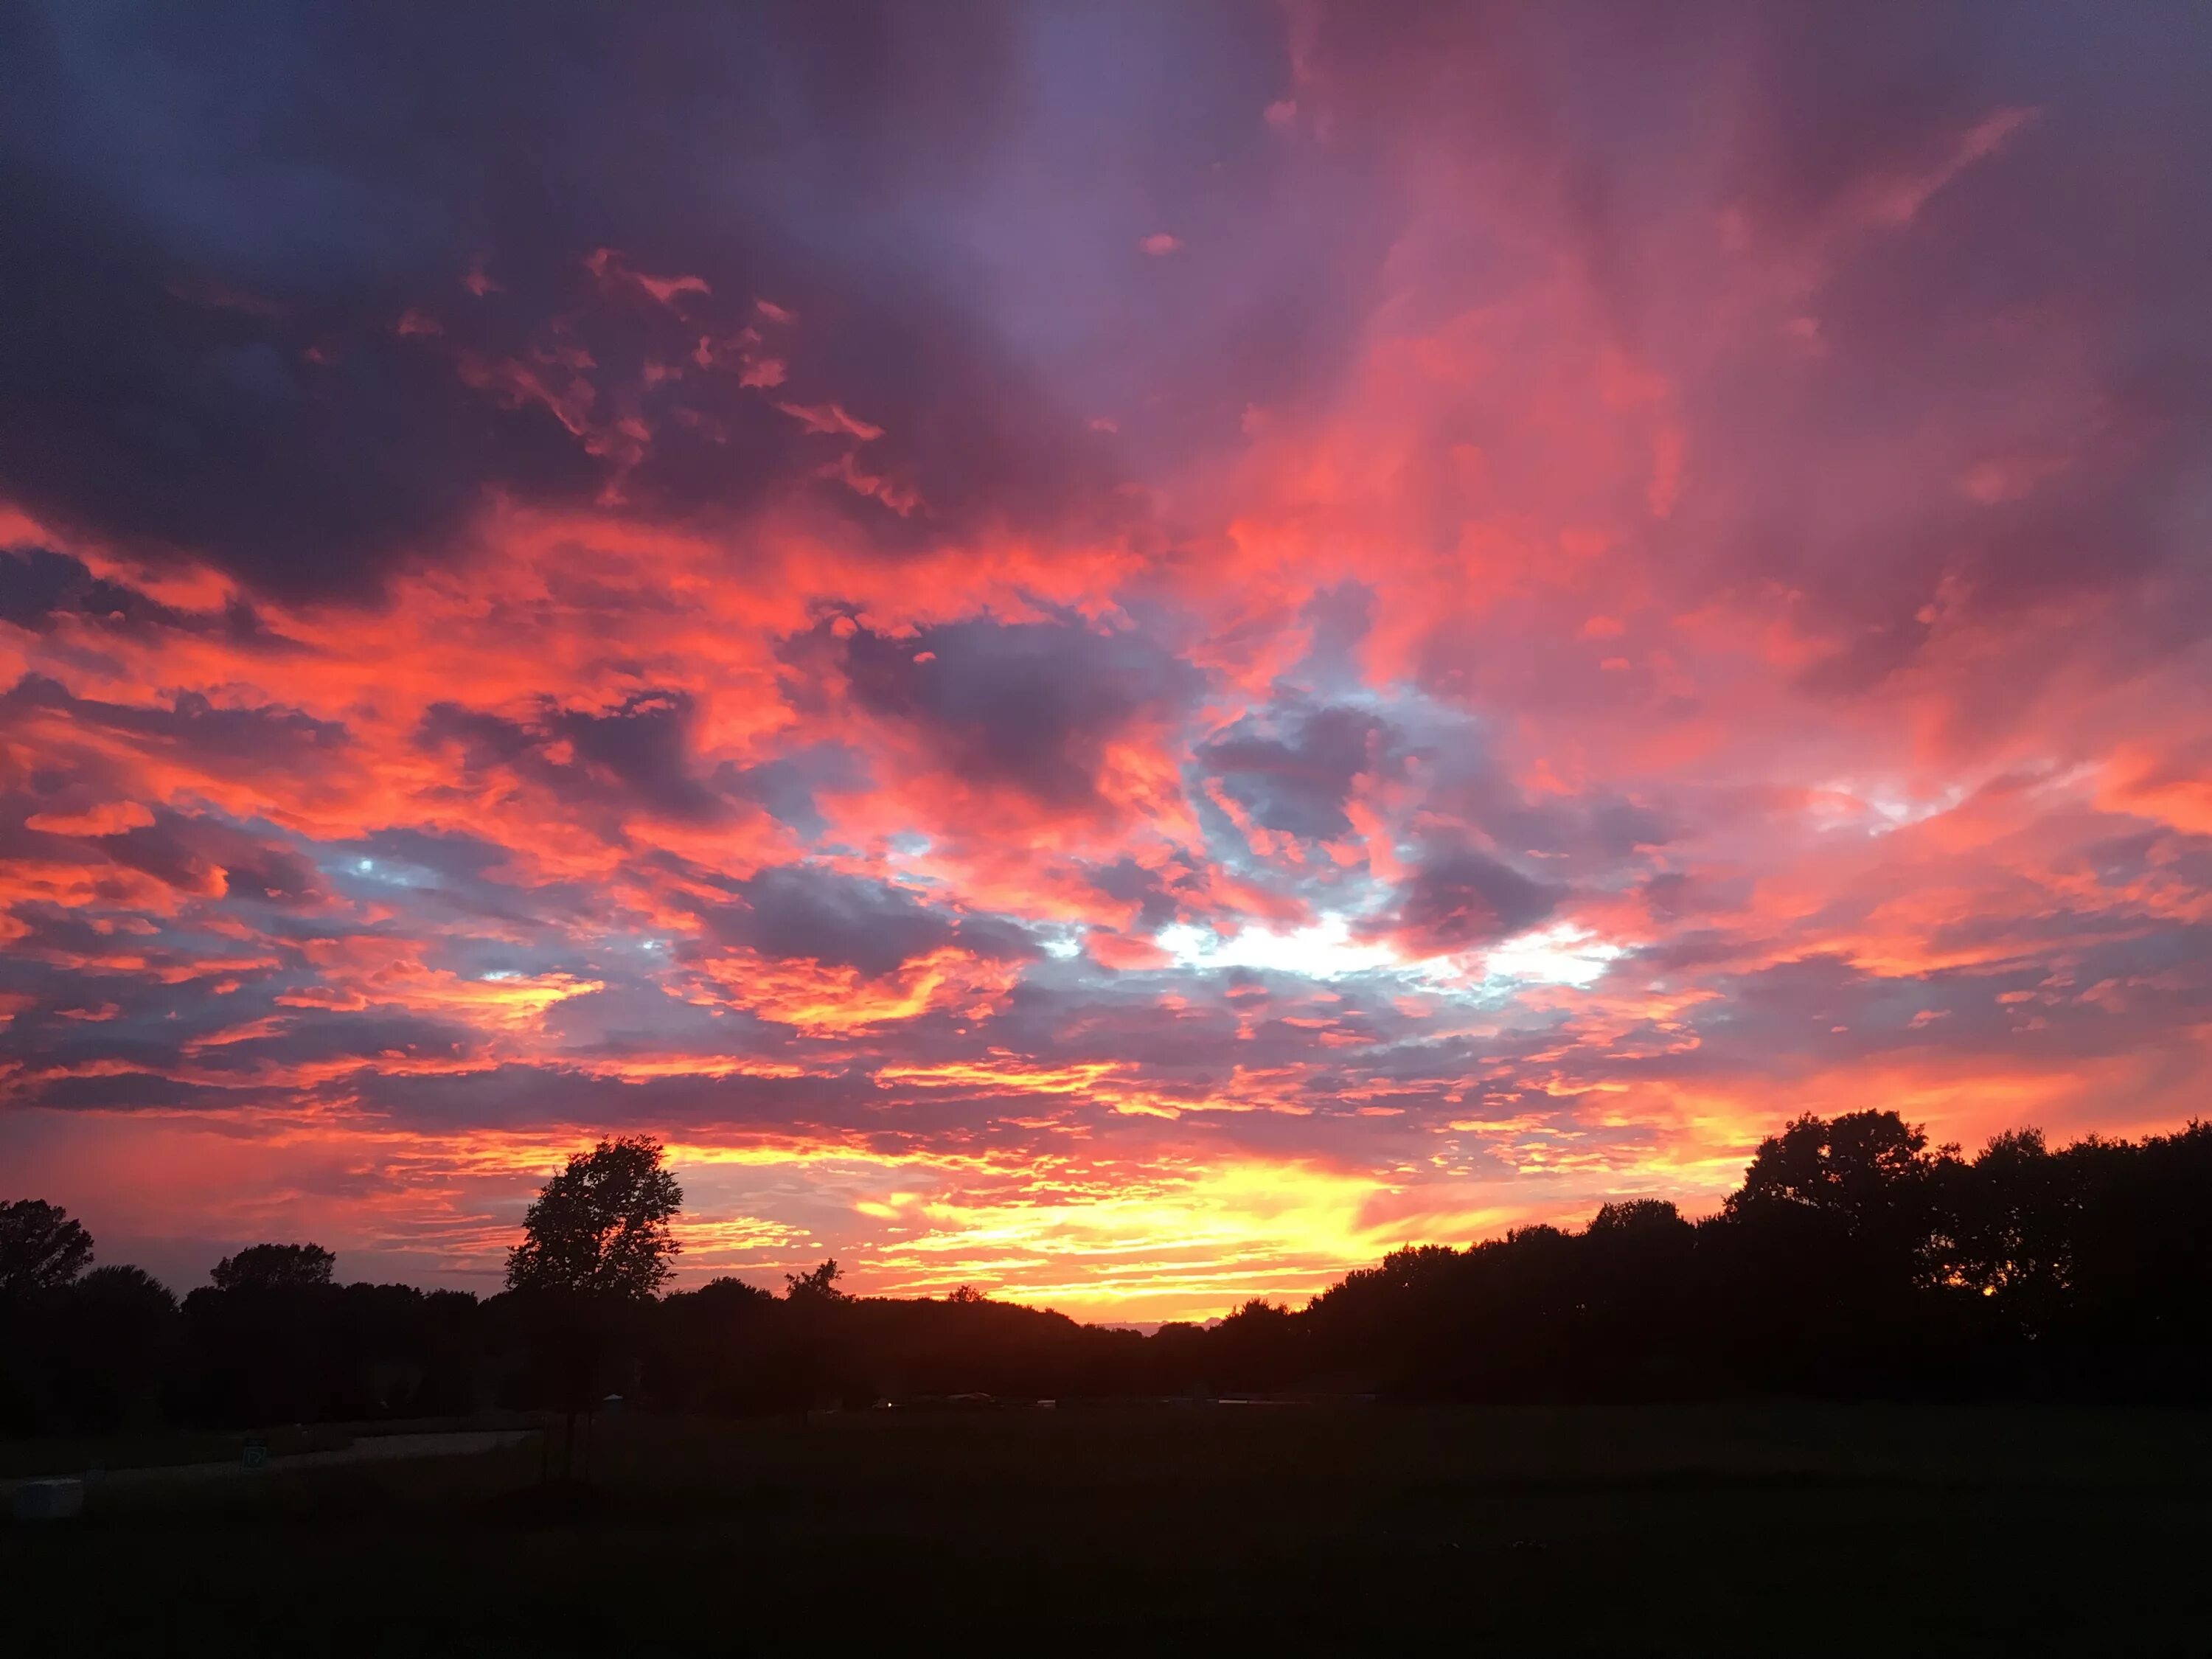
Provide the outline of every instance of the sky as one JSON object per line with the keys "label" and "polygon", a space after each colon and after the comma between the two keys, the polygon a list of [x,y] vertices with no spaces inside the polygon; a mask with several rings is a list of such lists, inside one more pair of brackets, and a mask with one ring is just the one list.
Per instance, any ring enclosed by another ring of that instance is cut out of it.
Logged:
{"label": "sky", "polygon": [[1099,1320],[1211,1316],[1255,1294],[1294,1300],[1405,1242],[1462,1243],[1639,1194],[1716,1208],[1761,1135],[1796,1115],[1890,1107],[1970,1151],[1998,1129],[2133,1135],[2204,1111],[2212,1021],[2212,11],[2185,6],[1040,4],[131,8],[71,1],[0,10],[0,1193],[49,1199],[180,1289],[245,1243],[309,1238],[338,1251],[340,1275],[491,1291],[536,1185],[603,1133],[660,1137],[686,1191],[681,1282],[779,1276],[835,1255],[857,1291],[937,1295],[960,1285]]}

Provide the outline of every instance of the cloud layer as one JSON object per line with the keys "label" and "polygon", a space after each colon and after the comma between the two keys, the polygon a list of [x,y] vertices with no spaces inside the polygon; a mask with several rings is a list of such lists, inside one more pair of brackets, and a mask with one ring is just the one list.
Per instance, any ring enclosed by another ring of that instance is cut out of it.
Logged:
{"label": "cloud layer", "polygon": [[1,26],[0,499],[0,1168],[179,1281],[258,1237],[314,1237],[354,1273],[487,1285],[527,1194],[562,1151],[605,1129],[665,1135],[693,1198],[687,1271],[772,1273],[834,1252],[864,1289],[916,1292],[969,1282],[1085,1314],[1152,1318],[1307,1289],[1396,1243],[1581,1214],[1620,1194],[1717,1195],[1780,1117],[1881,1103],[1966,1142],[2006,1125],[2129,1133],[2202,1109],[2212,1015],[2212,248],[2202,15],[2027,9],[1178,8],[881,5],[669,13],[238,11],[183,19],[31,6]]}

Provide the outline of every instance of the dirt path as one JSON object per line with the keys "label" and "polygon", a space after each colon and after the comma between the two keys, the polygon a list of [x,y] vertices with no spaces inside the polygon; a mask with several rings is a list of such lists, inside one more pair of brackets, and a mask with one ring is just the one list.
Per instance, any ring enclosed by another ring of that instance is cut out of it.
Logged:
{"label": "dirt path", "polygon": [[[152,1485],[163,1482],[220,1479],[384,1461],[397,1461],[479,1454],[520,1443],[538,1431],[527,1428],[364,1436],[345,1447],[270,1458],[261,1469],[249,1469],[240,1462],[204,1462],[106,1470],[87,1482],[88,1488]],[[0,1494],[9,1493],[24,1480],[0,1480]]]}

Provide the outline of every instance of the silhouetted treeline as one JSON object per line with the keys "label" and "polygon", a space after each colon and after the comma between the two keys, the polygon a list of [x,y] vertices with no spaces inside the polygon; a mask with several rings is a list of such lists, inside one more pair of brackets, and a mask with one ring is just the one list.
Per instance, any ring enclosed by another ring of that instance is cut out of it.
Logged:
{"label": "silhouetted treeline", "polygon": [[1890,1111],[1797,1121],[1761,1146],[1741,1187],[1715,1215],[1692,1224],[1662,1200],[1608,1203],[1579,1231],[1533,1225],[1468,1248],[1409,1247],[1347,1277],[1297,1311],[1256,1300],[1212,1327],[1169,1324],[1148,1337],[963,1293],[943,1300],[854,1298],[840,1291],[835,1264],[791,1279],[782,1297],[732,1279],[647,1301],[515,1291],[491,1297],[332,1280],[331,1255],[312,1245],[259,1246],[228,1260],[182,1303],[133,1267],[88,1267],[91,1241],[51,1205],[0,1205],[0,1424],[10,1429],[91,1429],[159,1422],[222,1425],[454,1414],[496,1407],[574,1408],[612,1393],[663,1409],[747,1413],[984,1395],[1006,1401],[1297,1390],[1498,1400],[1672,1398],[1779,1391],[2212,1398],[2212,1124],[2135,1143],[2094,1139],[2053,1151],[2033,1131],[2001,1136],[1973,1158],[1936,1148]]}

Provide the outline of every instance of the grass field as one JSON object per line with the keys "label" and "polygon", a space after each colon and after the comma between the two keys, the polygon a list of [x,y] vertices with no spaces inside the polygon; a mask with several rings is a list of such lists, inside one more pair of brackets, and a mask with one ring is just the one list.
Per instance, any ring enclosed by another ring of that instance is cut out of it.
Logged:
{"label": "grass field", "polygon": [[889,1413],[750,1425],[632,1419],[599,1425],[589,1490],[544,1486],[535,1446],[463,1458],[96,1488],[83,1522],[0,1530],[0,1588],[10,1633],[62,1652],[214,1642],[228,1650],[793,1654],[810,1651],[1677,1653],[2212,1652],[2212,1416],[2199,1413],[1778,1406],[1708,1407],[1410,1410],[1196,1407],[921,1416]]}

